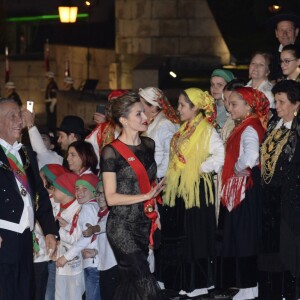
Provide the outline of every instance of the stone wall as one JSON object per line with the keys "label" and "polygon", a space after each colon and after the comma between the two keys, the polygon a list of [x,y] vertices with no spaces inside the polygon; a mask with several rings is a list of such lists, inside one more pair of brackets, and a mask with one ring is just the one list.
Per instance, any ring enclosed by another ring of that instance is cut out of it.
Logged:
{"label": "stone wall", "polygon": [[[214,57],[223,64],[229,63],[230,54],[226,44],[217,26],[206,0],[115,0],[116,32],[116,49],[90,49],[90,59],[89,78],[100,80],[97,89],[130,89],[144,86],[149,84],[154,85],[158,84],[158,74],[156,64],[154,67],[154,58],[163,60],[168,57],[191,57],[196,56],[207,61]],[[44,93],[46,85],[45,72],[45,65],[43,60],[18,60],[10,59],[11,71],[11,80],[16,83],[18,91],[24,103],[28,99],[35,100],[35,110],[39,123],[45,123],[44,108]],[[74,80],[74,85],[77,89],[87,77],[87,48],[56,45],[50,45],[50,68],[55,73],[58,86],[62,89],[66,61],[69,60],[71,76]],[[136,86],[133,86],[133,72],[136,67],[146,60],[152,60],[153,68],[136,72],[135,77]],[[4,80],[4,57],[0,62],[0,70],[3,70],[3,80],[0,86],[3,92]],[[67,111],[60,111],[61,115],[71,113],[68,106]]]}
{"label": "stone wall", "polygon": [[120,77],[122,80],[121,84],[123,88],[130,88],[132,85],[132,71],[142,60],[148,56],[156,55],[167,56],[193,55],[214,56],[218,57],[221,63],[225,64],[229,63],[230,55],[228,48],[213,17],[206,0],[116,0],[116,51],[118,58]]}
{"label": "stone wall", "polygon": [[[38,124],[45,124],[45,114],[44,95],[47,82],[45,75],[45,65],[44,60],[21,60],[10,58],[10,80],[15,82],[18,92],[22,100],[24,106],[26,106],[26,100],[30,99],[35,102],[34,109]],[[50,68],[55,74],[55,79],[58,85],[59,89],[63,89],[63,82],[65,70],[65,63],[68,59],[70,63],[70,71],[73,78],[75,89],[79,87],[87,77],[87,66],[86,59],[87,49],[79,47],[72,47],[56,45],[50,45]],[[115,86],[115,78],[114,74],[110,74],[110,67],[115,61],[115,54],[114,50],[100,49],[92,49],[90,51],[91,56],[89,77],[100,80],[96,89],[109,89]],[[0,85],[1,91],[1,95],[4,96],[4,57],[0,62],[0,70],[3,70],[3,80]],[[70,110],[66,111],[60,111],[60,114],[71,114]]]}

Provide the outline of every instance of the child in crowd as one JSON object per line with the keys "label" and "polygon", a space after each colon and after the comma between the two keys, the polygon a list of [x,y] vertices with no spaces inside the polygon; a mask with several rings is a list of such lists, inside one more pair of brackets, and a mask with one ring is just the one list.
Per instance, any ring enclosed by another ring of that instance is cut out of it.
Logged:
{"label": "child in crowd", "polygon": [[[97,237],[96,235],[91,238],[82,236],[63,255],[57,259],[57,265],[64,266],[68,261],[72,261],[76,257],[81,255],[81,251],[87,248],[92,250],[93,256],[89,258],[85,258],[83,261],[84,274],[86,294],[86,300],[100,300],[99,272],[97,268],[99,262]],[[76,182],[76,198],[78,203],[82,205],[78,221],[78,228],[80,229],[80,233],[87,228],[86,224],[88,223],[96,225],[98,221],[98,216],[99,206],[95,198],[96,188],[99,182],[99,178],[93,174],[84,174],[78,178]]]}
{"label": "child in crowd", "polygon": [[[35,295],[35,300],[54,300],[55,288],[55,276],[56,270],[55,263],[51,259],[51,253],[47,254],[46,251],[45,238],[42,230],[38,222],[36,222],[34,230],[34,234],[33,245],[34,255]],[[52,195],[53,182],[57,176],[67,172],[65,168],[58,164],[50,164],[44,166],[40,171],[40,175],[43,181],[44,185],[48,192],[51,202],[53,209],[53,213],[55,217],[56,215],[59,204],[54,203]]]}
{"label": "child in crowd", "polygon": [[[54,186],[53,194],[54,200],[60,204],[60,210],[56,217],[60,226],[59,232],[60,240],[57,250],[57,257],[63,256],[81,236],[81,232],[78,229],[77,223],[81,206],[77,201],[75,197],[75,185],[79,176],[73,173],[66,173],[56,178],[53,184]],[[78,256],[74,257],[72,261],[68,261],[66,264],[62,264],[59,260],[56,261],[56,265],[55,298],[57,300],[64,300],[68,299],[77,300],[82,300],[82,295],[84,291],[84,287],[82,267],[82,258],[80,253]]]}
{"label": "child in crowd", "polygon": [[[88,228],[82,233],[86,237],[94,236],[98,235],[98,239],[99,261],[98,270],[100,270],[100,282],[101,300],[109,300],[113,299],[113,294],[118,283],[118,268],[116,260],[112,249],[107,238],[106,231],[106,224],[109,211],[107,205],[103,189],[102,181],[100,181],[97,188],[96,198],[100,207],[98,215],[98,225],[94,226],[87,224]],[[94,254],[93,249],[85,249],[83,252],[83,257],[92,257]]]}

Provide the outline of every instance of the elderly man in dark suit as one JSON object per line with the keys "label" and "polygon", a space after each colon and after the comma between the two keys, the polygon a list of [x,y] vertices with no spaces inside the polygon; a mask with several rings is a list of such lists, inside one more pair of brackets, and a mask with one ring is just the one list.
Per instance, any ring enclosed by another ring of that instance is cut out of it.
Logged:
{"label": "elderly man in dark suit", "polygon": [[4,300],[27,300],[32,299],[33,249],[33,239],[32,232],[36,218],[39,222],[46,238],[46,245],[48,253],[54,252],[56,248],[56,241],[57,229],[53,215],[51,205],[48,194],[44,187],[40,177],[37,162],[33,152],[25,147],[18,143],[22,127],[22,119],[20,107],[14,100],[8,99],[0,99],[0,288]]}

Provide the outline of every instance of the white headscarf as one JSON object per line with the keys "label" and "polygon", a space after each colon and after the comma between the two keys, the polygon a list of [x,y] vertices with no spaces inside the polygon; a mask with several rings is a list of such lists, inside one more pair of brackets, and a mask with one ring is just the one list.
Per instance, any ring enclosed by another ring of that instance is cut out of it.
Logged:
{"label": "white headscarf", "polygon": [[160,102],[163,95],[162,91],[159,89],[155,87],[147,87],[143,89],[141,87],[139,90],[139,95],[149,103],[154,106],[156,106],[160,108],[162,108]]}

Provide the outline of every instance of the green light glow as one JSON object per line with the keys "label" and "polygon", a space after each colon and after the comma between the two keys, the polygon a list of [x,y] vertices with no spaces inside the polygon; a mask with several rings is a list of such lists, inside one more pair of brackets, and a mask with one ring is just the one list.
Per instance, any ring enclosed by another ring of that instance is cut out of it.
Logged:
{"label": "green light glow", "polygon": [[[59,19],[59,15],[41,15],[39,16],[33,16],[15,17],[7,18],[6,21],[11,22],[26,22],[35,21],[52,20]],[[80,13],[82,14],[77,14],[77,19],[89,18],[87,13]]]}

